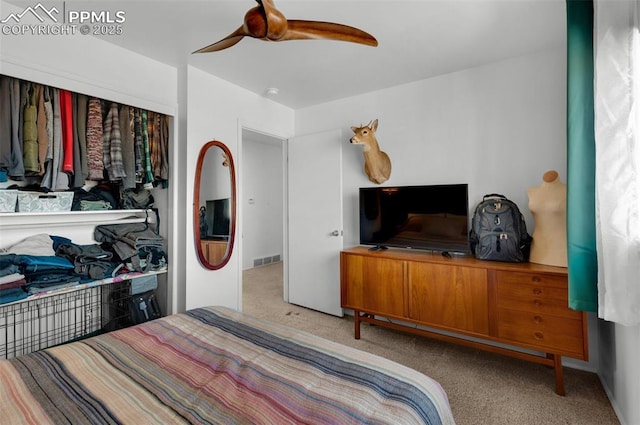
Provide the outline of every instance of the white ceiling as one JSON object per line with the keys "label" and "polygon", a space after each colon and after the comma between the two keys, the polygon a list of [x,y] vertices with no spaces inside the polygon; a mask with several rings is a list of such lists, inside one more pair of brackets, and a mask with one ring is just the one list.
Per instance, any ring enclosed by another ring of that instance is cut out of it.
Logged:
{"label": "white ceiling", "polygon": [[[415,0],[411,1],[367,0],[275,0],[276,7],[289,19],[321,20],[355,26],[368,32],[377,38],[380,46],[372,47],[344,42],[320,40],[289,41],[276,43],[247,38],[227,50],[203,54],[190,54],[195,50],[219,40],[239,27],[247,10],[258,4],[252,0],[167,1],[66,0],[66,9],[124,11],[126,15],[122,35],[103,36],[105,40],[165,63],[178,67],[188,64],[263,96],[267,87],[277,87],[280,93],[272,99],[295,109],[427,78],[549,48],[563,46],[565,42],[565,0]],[[32,5],[35,1],[7,0],[21,6]]]}

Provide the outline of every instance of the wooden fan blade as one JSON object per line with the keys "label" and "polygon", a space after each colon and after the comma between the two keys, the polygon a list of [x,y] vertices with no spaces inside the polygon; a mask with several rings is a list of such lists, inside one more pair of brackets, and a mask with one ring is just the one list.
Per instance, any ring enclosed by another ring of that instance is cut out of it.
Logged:
{"label": "wooden fan blade", "polygon": [[249,35],[242,26],[235,31],[231,34],[215,43],[202,48],[195,51],[192,53],[205,53],[219,51],[230,47],[238,43],[244,36]]}
{"label": "wooden fan blade", "polygon": [[255,0],[261,5],[266,21],[266,25],[267,29],[266,38],[272,41],[277,41],[287,32],[287,19],[275,6],[272,0]]}
{"label": "wooden fan blade", "polygon": [[353,27],[341,24],[317,21],[293,20],[288,20],[288,30],[279,41],[290,40],[317,39],[326,39],[351,42],[372,46],[377,46],[378,42],[373,36],[366,32]]}

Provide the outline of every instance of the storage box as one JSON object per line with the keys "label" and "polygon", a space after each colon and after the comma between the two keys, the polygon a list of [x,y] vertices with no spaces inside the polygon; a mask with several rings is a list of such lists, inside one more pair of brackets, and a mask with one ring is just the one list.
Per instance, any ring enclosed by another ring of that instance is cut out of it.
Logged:
{"label": "storage box", "polygon": [[18,196],[18,212],[59,212],[70,211],[73,201],[74,192],[50,192],[46,193],[42,192],[35,192],[19,191]]}
{"label": "storage box", "polygon": [[0,213],[12,212],[16,211],[17,198],[18,190],[0,190]]}
{"label": "storage box", "polygon": [[158,284],[157,281],[157,275],[151,275],[145,276],[138,277],[131,279],[131,294],[134,295],[157,289]]}

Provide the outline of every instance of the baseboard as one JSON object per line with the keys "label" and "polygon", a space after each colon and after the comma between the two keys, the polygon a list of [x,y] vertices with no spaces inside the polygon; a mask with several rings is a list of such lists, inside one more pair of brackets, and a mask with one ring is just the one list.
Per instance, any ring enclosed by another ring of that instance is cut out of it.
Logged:
{"label": "baseboard", "polygon": [[606,383],[602,376],[598,373],[598,377],[604,390],[607,397],[617,417],[620,422],[620,425],[632,425],[625,420],[624,416],[618,406],[611,390],[606,384]]}

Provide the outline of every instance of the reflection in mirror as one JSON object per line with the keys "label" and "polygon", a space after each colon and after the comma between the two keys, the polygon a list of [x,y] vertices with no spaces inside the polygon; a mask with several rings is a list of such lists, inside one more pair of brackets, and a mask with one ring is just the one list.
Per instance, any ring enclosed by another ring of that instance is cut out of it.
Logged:
{"label": "reflection in mirror", "polygon": [[232,156],[227,146],[221,142],[213,140],[207,143],[202,147],[197,162],[194,187],[193,222],[196,249],[200,263],[208,269],[214,270],[222,267],[228,262],[232,252],[235,238],[236,208],[236,195],[235,170]]}

